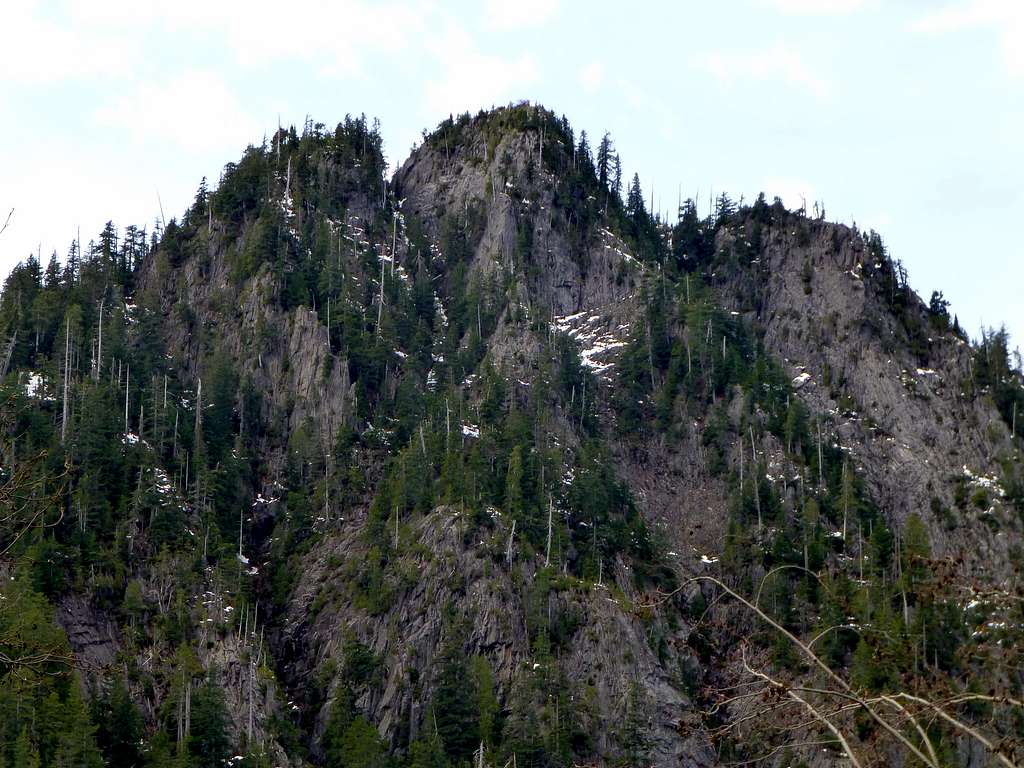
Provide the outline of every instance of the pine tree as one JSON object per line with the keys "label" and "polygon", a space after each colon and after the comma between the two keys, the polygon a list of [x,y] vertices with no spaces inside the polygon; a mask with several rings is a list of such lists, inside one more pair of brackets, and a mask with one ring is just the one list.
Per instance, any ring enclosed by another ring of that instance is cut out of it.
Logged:
{"label": "pine tree", "polygon": [[599,183],[606,194],[610,191],[610,184],[613,172],[613,153],[612,144],[609,133],[605,132],[599,144],[596,161],[598,178]]}
{"label": "pine tree", "polygon": [[505,486],[505,510],[511,519],[521,520],[524,511],[523,498],[523,467],[522,446],[516,445],[510,454]]}
{"label": "pine tree", "polygon": [[39,768],[40,764],[40,760],[38,751],[30,739],[27,727],[23,727],[14,743],[13,754],[12,768]]}
{"label": "pine tree", "polygon": [[206,215],[209,198],[209,191],[206,176],[203,176],[195,197],[191,211],[193,217],[198,218]]}
{"label": "pine tree", "polygon": [[64,718],[63,727],[58,739],[57,749],[54,758],[55,765],[64,768],[102,768],[103,760],[95,740],[96,727],[91,722],[87,711],[81,700],[77,686],[71,685],[64,707]]}
{"label": "pine tree", "polygon": [[354,707],[352,691],[347,684],[341,683],[338,688],[331,703],[330,711],[322,741],[324,749],[329,761],[333,765],[341,765],[344,759],[345,747],[345,735],[354,718]]}
{"label": "pine tree", "polygon": [[487,659],[481,656],[474,656],[471,662],[471,671],[476,698],[476,708],[479,715],[479,729],[481,741],[489,748],[493,748],[495,741],[495,728],[499,711],[499,707],[494,688],[494,677]]}
{"label": "pine tree", "polygon": [[621,201],[622,183],[622,167],[619,154],[615,153],[612,160],[611,183],[611,191],[615,198]]}
{"label": "pine tree", "polygon": [[449,764],[440,739],[431,734],[424,738],[418,739],[410,745],[408,768],[448,768]]}
{"label": "pine tree", "polygon": [[59,288],[62,277],[60,264],[57,255],[56,251],[52,252],[46,268],[44,285],[48,290],[52,291]]}
{"label": "pine tree", "polygon": [[471,679],[468,673],[465,657],[461,645],[454,641],[449,641],[438,659],[440,674],[432,704],[437,733],[449,757],[456,763],[470,758],[479,745],[480,738],[478,714],[474,705],[474,698]]}
{"label": "pine tree", "polygon": [[679,210],[679,219],[672,233],[672,248],[677,266],[682,269],[691,270],[711,255],[713,248],[713,236],[705,237],[695,202],[691,199],[686,199]]}
{"label": "pine tree", "polygon": [[106,699],[104,710],[104,716],[99,735],[103,745],[107,764],[111,768],[132,768],[141,764],[142,760],[140,745],[143,734],[143,725],[141,716],[130,696],[127,686],[121,678],[116,678]]}
{"label": "pine tree", "polygon": [[645,208],[639,176],[635,172],[628,193],[626,203],[626,211],[628,216],[635,222],[645,219],[647,214]]}
{"label": "pine tree", "polygon": [[389,762],[386,752],[386,746],[375,727],[360,715],[354,719],[345,732],[341,741],[341,753],[340,768],[386,768]]}
{"label": "pine tree", "polygon": [[732,216],[736,213],[736,206],[727,193],[723,192],[716,198],[715,223],[719,223]]}
{"label": "pine tree", "polygon": [[579,173],[585,176],[593,176],[594,172],[594,168],[593,159],[586,131],[582,130],[580,133],[580,138],[579,143],[576,149],[576,166]]}
{"label": "pine tree", "polygon": [[63,281],[66,286],[70,287],[76,284],[78,280],[81,256],[81,250],[79,240],[74,240],[71,245],[65,262],[64,275]]}
{"label": "pine tree", "polygon": [[230,752],[230,743],[227,731],[227,714],[223,691],[210,675],[204,685],[200,687],[192,697],[191,708],[191,725],[188,746],[192,761],[192,768],[222,768],[224,760],[228,759]]}
{"label": "pine tree", "polygon": [[638,682],[630,682],[629,690],[627,696],[625,718],[621,725],[620,739],[624,757],[627,765],[645,765],[648,751],[648,745],[644,729],[646,718],[642,691]]}

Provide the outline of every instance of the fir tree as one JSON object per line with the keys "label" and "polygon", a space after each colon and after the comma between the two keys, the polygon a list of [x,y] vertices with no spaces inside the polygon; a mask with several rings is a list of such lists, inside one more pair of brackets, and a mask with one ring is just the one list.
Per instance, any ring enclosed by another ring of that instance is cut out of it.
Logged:
{"label": "fir tree", "polygon": [[12,768],[40,768],[40,759],[38,751],[30,739],[27,727],[23,727],[14,743],[13,752]]}
{"label": "fir tree", "polygon": [[594,175],[594,167],[592,154],[587,135],[585,130],[581,130],[579,143],[576,149],[576,166],[579,173],[585,177]]}
{"label": "fir tree", "polygon": [[599,144],[596,161],[597,165],[597,169],[598,181],[606,195],[610,190],[614,172],[613,163],[613,148],[609,133],[605,132]]}
{"label": "fir tree", "polygon": [[355,718],[348,727],[342,737],[340,747],[340,761],[336,764],[343,768],[386,768],[389,763],[386,752],[386,746],[374,726],[360,715]]}
{"label": "fir tree", "polygon": [[211,675],[192,697],[191,708],[191,724],[188,745],[192,768],[222,768],[224,760],[229,757],[231,745],[227,734],[227,715],[223,691],[214,681]]}
{"label": "fir tree", "polygon": [[456,763],[470,758],[480,742],[479,719],[475,706],[472,682],[461,646],[450,640],[443,650],[438,661],[440,674],[432,703],[433,716],[436,723],[436,731],[449,757]]}
{"label": "fir tree", "polygon": [[626,203],[626,209],[627,215],[635,222],[647,217],[639,176],[635,172],[628,193]]}

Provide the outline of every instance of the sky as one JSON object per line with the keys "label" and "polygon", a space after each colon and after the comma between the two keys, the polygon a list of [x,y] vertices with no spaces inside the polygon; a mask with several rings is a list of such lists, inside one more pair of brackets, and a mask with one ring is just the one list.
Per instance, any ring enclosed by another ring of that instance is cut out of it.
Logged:
{"label": "sky", "polygon": [[1017,344],[1024,336],[1024,239],[1019,235],[1024,194],[1024,0],[717,0],[627,3],[557,0],[442,2],[403,0],[174,0],[16,0],[0,8],[0,224],[14,211],[0,239],[0,274],[31,253],[65,255],[73,238],[93,239],[105,223],[147,225],[182,213],[204,175],[216,182],[223,166],[282,124],[302,126],[306,116],[332,127],[348,113],[380,118],[387,159],[394,170],[423,134],[449,115],[524,100],[542,103],[596,139],[609,131],[629,175],[636,172],[656,209],[674,217],[679,194],[706,202],[721,190],[751,201],[761,190],[794,206],[820,201],[828,218],[878,230],[924,300],[939,288],[971,335],[1005,322]]}

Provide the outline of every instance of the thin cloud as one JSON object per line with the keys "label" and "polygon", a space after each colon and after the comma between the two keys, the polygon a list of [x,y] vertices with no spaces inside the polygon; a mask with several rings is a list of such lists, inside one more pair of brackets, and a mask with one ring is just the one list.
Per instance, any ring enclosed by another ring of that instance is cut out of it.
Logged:
{"label": "thin cloud", "polygon": [[165,142],[187,150],[194,150],[233,145],[243,146],[258,134],[259,122],[244,108],[234,92],[224,80],[214,73],[206,71],[190,71],[158,83],[146,83],[115,98],[98,108],[92,116],[98,125],[121,132],[139,143]]}
{"label": "thin cloud", "polygon": [[396,55],[414,43],[435,8],[432,2],[348,0],[296,0],[285,9],[277,0],[225,0],[211,4],[208,0],[178,0],[174,3],[147,3],[134,0],[105,0],[101,3],[69,0],[61,5],[61,13],[48,13],[39,2],[17,3],[4,15],[0,38],[0,69],[7,84],[21,85],[132,72],[147,58],[141,52],[172,37],[179,46],[207,45],[212,41],[244,68],[264,69],[286,62],[305,62],[326,74],[352,76],[363,72],[369,58],[376,55]]}
{"label": "thin cloud", "polygon": [[111,76],[130,68],[130,63],[138,58],[137,41],[127,36],[103,35],[98,38],[76,27],[66,19],[58,20],[45,14],[38,2],[10,3],[4,8],[0,30],[0,81],[7,87],[30,87],[58,82],[88,80]]}
{"label": "thin cloud", "polygon": [[779,197],[787,208],[797,209],[805,204],[809,212],[817,199],[815,187],[804,179],[778,176],[765,179],[760,186],[769,202],[775,197]]}
{"label": "thin cloud", "polygon": [[780,44],[760,50],[729,52],[716,51],[698,55],[694,60],[694,65],[726,85],[731,86],[743,81],[777,81],[809,91],[821,101],[832,97],[833,89],[829,81],[798,52]]}
{"label": "thin cloud", "polygon": [[592,61],[581,68],[578,74],[579,81],[584,90],[589,93],[593,93],[600,89],[604,82],[605,72],[603,64],[598,61]]}
{"label": "thin cloud", "polygon": [[509,0],[487,0],[483,5],[484,26],[493,30],[507,31],[542,25],[555,17],[559,10],[559,3],[555,0],[517,0],[513,2]]}
{"label": "thin cloud", "polygon": [[864,9],[870,4],[868,0],[759,0],[759,4],[789,15],[833,15],[846,14]]}
{"label": "thin cloud", "polygon": [[456,24],[449,24],[445,32],[434,37],[429,49],[440,67],[440,74],[424,86],[424,105],[432,114],[439,115],[477,109],[503,103],[511,99],[524,99],[530,96],[526,88],[538,80],[540,68],[531,54],[525,53],[511,59],[481,52],[467,31]]}
{"label": "thin cloud", "polygon": [[988,29],[997,36],[1006,73],[1012,77],[1024,77],[1024,4],[1019,0],[964,0],[927,13],[915,19],[911,24],[911,29],[920,33],[932,35],[951,34],[970,29]]}

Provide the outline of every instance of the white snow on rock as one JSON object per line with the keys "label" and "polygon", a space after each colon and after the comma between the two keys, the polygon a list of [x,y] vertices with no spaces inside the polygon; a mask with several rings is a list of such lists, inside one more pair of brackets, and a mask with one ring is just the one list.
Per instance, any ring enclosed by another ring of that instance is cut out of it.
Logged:
{"label": "white snow on rock", "polygon": [[615,333],[624,330],[620,325],[615,332],[607,330],[607,322],[601,310],[588,310],[568,315],[555,317],[552,326],[554,330],[564,333],[579,344],[581,348],[580,354],[582,365],[594,372],[600,374],[612,368],[614,364],[612,361],[596,359],[612,351],[626,346],[627,342]]}
{"label": "white snow on rock", "polygon": [[463,423],[462,426],[462,433],[464,437],[479,438],[480,436],[480,428],[476,425]]}
{"label": "white snow on rock", "polygon": [[30,371],[28,374],[28,378],[24,386],[26,396],[33,397],[42,398],[42,394],[45,381],[41,373]]}
{"label": "white snow on rock", "polygon": [[614,363],[608,362],[602,363],[594,359],[596,356],[601,355],[612,350],[626,346],[626,342],[622,341],[608,341],[603,339],[598,341],[595,345],[581,352],[582,364],[586,367],[598,373],[600,373],[612,367]]}
{"label": "white snow on rock", "polygon": [[621,257],[627,263],[636,262],[635,258],[624,249],[624,243],[616,235],[606,228],[601,228],[599,231],[605,241],[603,248],[612,251]]}
{"label": "white snow on rock", "polygon": [[155,481],[154,486],[157,492],[161,495],[168,495],[172,493],[172,486],[170,480],[167,475],[166,471],[159,467],[154,469]]}
{"label": "white snow on rock", "polygon": [[970,485],[992,491],[1000,498],[1005,497],[1005,491],[1001,486],[998,478],[993,475],[980,475],[972,472],[965,464],[962,469],[965,477]]}
{"label": "white snow on rock", "polygon": [[791,384],[793,388],[799,390],[809,382],[811,378],[811,375],[805,371],[801,373],[792,380]]}

